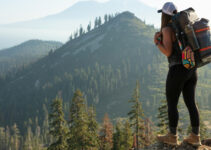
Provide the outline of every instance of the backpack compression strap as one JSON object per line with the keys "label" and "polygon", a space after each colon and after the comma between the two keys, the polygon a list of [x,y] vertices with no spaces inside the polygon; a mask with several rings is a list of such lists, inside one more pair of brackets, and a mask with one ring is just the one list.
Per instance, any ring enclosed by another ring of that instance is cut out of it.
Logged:
{"label": "backpack compression strap", "polygon": [[[210,30],[210,27],[206,27],[206,28],[199,29],[194,31],[196,33],[202,32],[205,31]],[[200,51],[205,51],[209,49],[211,49],[211,46],[207,46],[209,47],[205,47],[198,50]]]}

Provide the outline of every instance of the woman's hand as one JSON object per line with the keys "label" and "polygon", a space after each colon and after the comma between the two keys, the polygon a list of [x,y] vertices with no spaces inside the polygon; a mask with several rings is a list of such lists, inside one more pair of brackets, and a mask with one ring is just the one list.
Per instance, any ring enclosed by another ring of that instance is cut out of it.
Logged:
{"label": "woman's hand", "polygon": [[160,38],[162,33],[160,32],[156,32],[154,36],[154,43],[157,45],[160,41],[157,39]]}
{"label": "woman's hand", "polygon": [[172,51],[172,46],[173,42],[172,37],[173,32],[171,28],[172,27],[164,27],[162,30],[162,39],[162,43],[160,43],[161,41],[158,40],[158,39],[161,35],[161,33],[160,32],[156,32],[154,37],[154,41],[157,46],[162,53],[168,57],[171,55]]}

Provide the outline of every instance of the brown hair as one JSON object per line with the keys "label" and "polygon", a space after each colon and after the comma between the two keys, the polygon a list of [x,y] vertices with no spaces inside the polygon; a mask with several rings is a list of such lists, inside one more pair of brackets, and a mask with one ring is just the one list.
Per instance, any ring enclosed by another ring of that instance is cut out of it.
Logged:
{"label": "brown hair", "polygon": [[[161,32],[163,27],[164,29],[165,25],[166,27],[167,25],[170,21],[172,17],[173,16],[167,15],[169,14],[162,13],[161,22]],[[177,14],[177,10],[174,10],[173,14]]]}
{"label": "brown hair", "polygon": [[166,27],[167,25],[170,21],[172,16],[168,15],[169,14],[162,13],[161,22],[161,30],[162,32],[162,28]]}

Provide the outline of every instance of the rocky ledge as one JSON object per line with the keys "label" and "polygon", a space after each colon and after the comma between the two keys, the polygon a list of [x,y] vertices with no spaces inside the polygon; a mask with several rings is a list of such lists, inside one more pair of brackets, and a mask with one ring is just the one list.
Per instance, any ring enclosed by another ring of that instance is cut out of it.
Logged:
{"label": "rocky ledge", "polygon": [[185,143],[181,143],[180,145],[176,146],[171,146],[167,144],[160,143],[156,143],[154,144],[149,146],[144,149],[145,150],[211,150],[211,147],[207,145],[195,146],[193,146],[189,144]]}

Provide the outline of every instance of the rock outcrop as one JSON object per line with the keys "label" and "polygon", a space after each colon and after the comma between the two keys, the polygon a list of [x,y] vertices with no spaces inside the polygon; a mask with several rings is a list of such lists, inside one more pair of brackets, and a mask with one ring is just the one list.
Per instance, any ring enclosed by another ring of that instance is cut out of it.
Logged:
{"label": "rock outcrop", "polygon": [[149,146],[144,149],[145,150],[211,150],[211,147],[206,145],[197,146],[193,146],[189,144],[185,143],[181,143],[181,144],[177,146],[173,146],[166,144],[160,143],[156,143],[154,144]]}
{"label": "rock outcrop", "polygon": [[209,146],[211,146],[211,138],[203,140],[202,139],[202,144]]}

